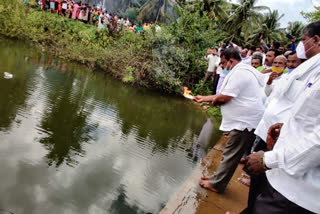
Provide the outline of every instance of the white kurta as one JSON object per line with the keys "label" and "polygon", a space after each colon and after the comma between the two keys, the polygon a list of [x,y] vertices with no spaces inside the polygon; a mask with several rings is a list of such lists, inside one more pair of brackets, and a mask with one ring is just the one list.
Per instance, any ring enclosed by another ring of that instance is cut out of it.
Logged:
{"label": "white kurta", "polygon": [[[275,89],[267,100],[266,105],[266,109],[263,116],[261,121],[256,129],[255,134],[257,135],[265,141],[266,141],[268,129],[273,125],[277,123],[284,123],[289,115],[292,107],[296,100],[293,96],[297,96],[301,94],[303,90],[301,90],[302,84],[300,80],[301,78],[307,79],[312,74],[309,70],[313,68],[315,63],[320,60],[320,53],[302,64],[296,68],[294,72],[284,78],[279,80],[279,83]],[[299,80],[293,81],[298,78]],[[290,84],[290,89],[288,88]]]}
{"label": "white kurta", "polygon": [[295,70],[294,77],[290,79],[288,84],[283,86],[283,91],[279,92],[280,98],[284,97],[294,102],[287,117],[278,140],[273,150],[265,153],[265,159],[266,165],[272,169],[267,172],[267,177],[269,182],[275,189],[289,200],[298,205],[306,209],[316,213],[320,213],[320,205],[319,201],[320,197],[320,59],[320,53],[304,63],[308,64],[301,67],[308,69],[304,71],[300,68]]}

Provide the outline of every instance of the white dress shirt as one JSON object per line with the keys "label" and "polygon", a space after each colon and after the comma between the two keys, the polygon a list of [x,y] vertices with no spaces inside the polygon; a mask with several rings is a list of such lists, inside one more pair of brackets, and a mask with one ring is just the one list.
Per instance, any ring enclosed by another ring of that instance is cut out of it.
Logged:
{"label": "white dress shirt", "polygon": [[218,65],[220,61],[220,57],[216,56],[212,55],[214,54],[210,54],[204,57],[207,61],[208,59],[208,67],[207,71],[209,72],[213,72],[215,67],[217,66],[217,63]]}
{"label": "white dress shirt", "polygon": [[251,65],[251,56],[247,56],[245,57],[241,57],[242,61],[241,62],[245,64]]}
{"label": "white dress shirt", "polygon": [[231,101],[221,106],[222,120],[220,130],[225,131],[230,131],[234,129],[242,131],[246,129],[251,130],[256,128],[262,116],[264,111],[263,96],[264,77],[261,73],[251,66],[242,63],[238,63],[226,77],[221,88],[221,94],[233,97],[232,98]]}
{"label": "white dress shirt", "polygon": [[[266,109],[263,116],[256,129],[255,134],[265,141],[266,141],[268,129],[273,125],[277,123],[284,123],[287,119],[290,113],[290,110],[297,99],[293,97],[300,95],[302,92],[301,87],[303,87],[300,78],[308,79],[312,73],[312,69],[314,69],[314,64],[320,60],[320,53],[302,64],[294,70],[294,72],[289,75],[286,75],[285,78],[281,78],[277,84],[277,86],[268,98],[266,102]],[[298,78],[300,80],[295,80]],[[288,88],[290,84],[290,89]]]}
{"label": "white dress shirt", "polygon": [[303,67],[310,67],[304,73],[302,69],[295,69],[294,78],[290,78],[289,83],[282,88],[288,90],[280,92],[281,97],[285,97],[293,102],[292,106],[282,128],[279,138],[273,150],[265,153],[265,164],[272,169],[267,172],[267,177],[269,182],[275,189],[289,200],[298,205],[306,209],[316,213],[320,213],[320,118],[320,54],[303,63],[308,63]]}
{"label": "white dress shirt", "polygon": [[[273,80],[272,84],[268,85],[269,84],[266,84],[265,91],[266,96],[269,97],[273,90],[277,88],[277,85],[286,84],[282,82],[284,81],[288,81],[289,80],[289,76],[291,72],[288,71],[288,73],[284,73],[280,76]],[[267,82],[269,79],[268,77],[268,79]]]}

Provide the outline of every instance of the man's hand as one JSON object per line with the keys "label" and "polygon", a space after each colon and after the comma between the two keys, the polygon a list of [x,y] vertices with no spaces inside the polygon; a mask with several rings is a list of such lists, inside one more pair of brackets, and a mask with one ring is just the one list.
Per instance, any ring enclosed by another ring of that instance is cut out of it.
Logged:
{"label": "man's hand", "polygon": [[199,96],[195,96],[194,101],[198,103],[207,102],[212,102],[215,97],[215,95],[207,96],[203,96],[197,95]]}
{"label": "man's hand", "polygon": [[269,77],[267,84],[270,85],[272,84],[273,80],[277,78],[283,74],[281,73],[273,72]]}
{"label": "man's hand", "polygon": [[263,42],[263,34],[261,34],[259,38],[260,42]]}
{"label": "man's hand", "polygon": [[273,70],[269,69],[266,68],[262,70],[261,73],[264,73],[262,74],[273,72],[271,71]]}
{"label": "man's hand", "polygon": [[269,128],[268,132],[267,141],[267,143],[266,141],[268,150],[272,150],[275,144],[276,143],[281,131],[281,129],[283,125],[283,123],[278,123],[273,125]]}
{"label": "man's hand", "polygon": [[252,153],[251,155],[247,156],[246,161],[245,159],[246,165],[247,167],[250,172],[256,175],[262,173],[266,171],[265,168],[261,162],[262,157],[264,156],[264,152],[262,151],[258,151],[260,152]]}

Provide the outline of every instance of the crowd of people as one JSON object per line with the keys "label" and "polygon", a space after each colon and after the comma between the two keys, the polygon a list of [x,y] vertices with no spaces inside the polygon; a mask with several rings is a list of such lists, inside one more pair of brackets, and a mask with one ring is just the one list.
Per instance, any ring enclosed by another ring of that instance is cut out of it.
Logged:
{"label": "crowd of people", "polygon": [[210,102],[216,106],[221,106],[222,120],[220,130],[227,133],[228,138],[219,167],[213,175],[201,177],[199,182],[200,186],[217,193],[223,194],[240,161],[245,165],[243,169],[245,173],[239,179],[242,183],[249,186],[249,194],[247,208],[240,213],[252,213],[256,214],[287,213],[303,214],[308,213],[320,213],[320,146],[320,24],[320,20],[307,24],[302,33],[302,39],[296,47],[295,38],[291,38],[292,45],[289,51],[278,42],[274,42],[270,47],[263,42],[263,34],[260,38],[261,46],[244,49],[231,42],[218,48],[208,49],[205,59],[209,61],[205,81],[212,77],[213,89],[213,96],[195,96],[195,102]]}
{"label": "crowd of people", "polygon": [[123,30],[133,32],[139,34],[150,29],[154,25],[157,31],[160,26],[156,25],[152,22],[148,23],[147,22],[142,25],[139,24],[137,25],[133,23],[127,18],[119,16],[109,13],[100,8],[95,5],[89,6],[88,4],[71,0],[39,0],[38,3],[39,9],[47,11],[53,13],[80,21],[87,24],[91,24],[96,26],[100,29],[104,29],[107,28],[109,32],[118,32]]}

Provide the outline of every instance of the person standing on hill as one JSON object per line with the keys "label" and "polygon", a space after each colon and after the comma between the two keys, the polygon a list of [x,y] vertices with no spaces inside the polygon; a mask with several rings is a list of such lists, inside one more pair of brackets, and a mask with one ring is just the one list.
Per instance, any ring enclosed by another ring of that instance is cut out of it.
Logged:
{"label": "person standing on hill", "polygon": [[213,84],[215,76],[215,72],[220,61],[218,54],[218,49],[216,48],[212,49],[208,49],[206,54],[204,58],[204,59],[208,61],[208,66],[207,71],[205,75],[204,84],[207,82],[210,77],[212,77],[212,84]]}
{"label": "person standing on hill", "polygon": [[78,3],[74,3],[73,5],[72,18],[73,19],[77,19],[77,14],[79,7],[80,7]]}

